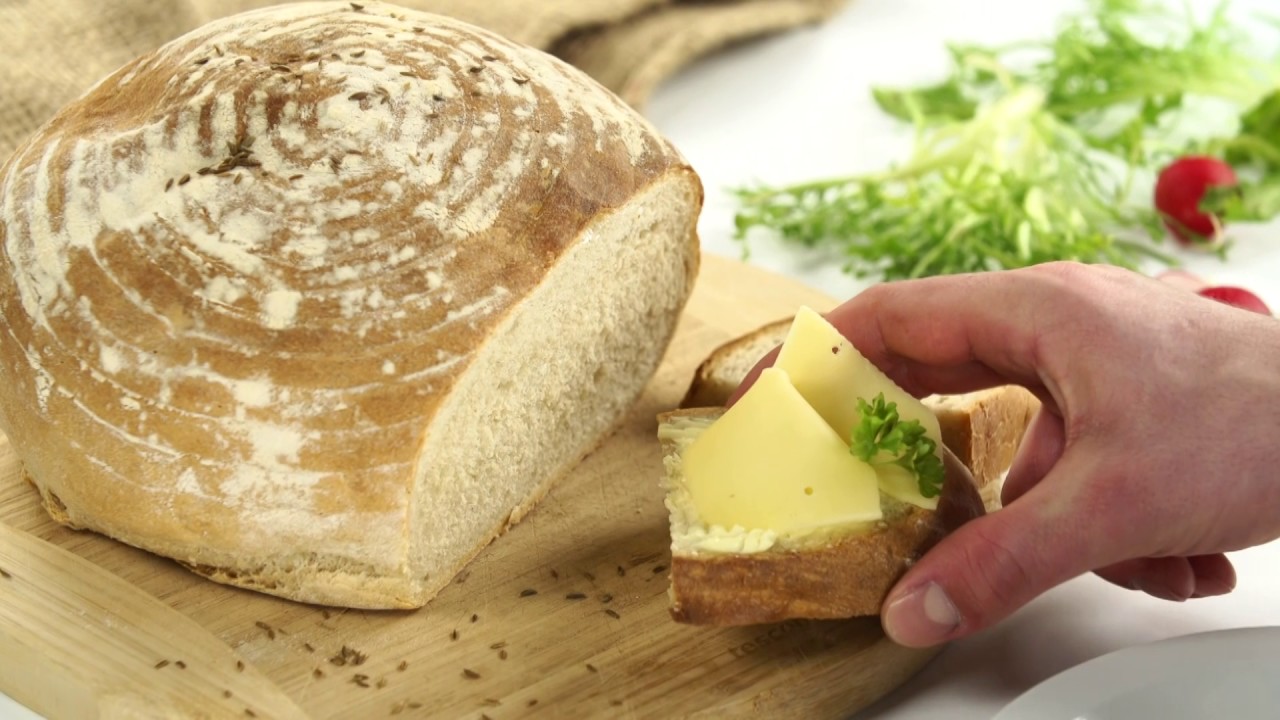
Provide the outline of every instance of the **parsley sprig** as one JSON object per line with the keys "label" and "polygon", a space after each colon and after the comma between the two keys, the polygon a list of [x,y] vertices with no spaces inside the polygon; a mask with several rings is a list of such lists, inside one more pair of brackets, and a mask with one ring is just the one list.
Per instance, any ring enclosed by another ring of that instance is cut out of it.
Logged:
{"label": "parsley sprig", "polygon": [[917,420],[902,421],[895,402],[886,402],[882,392],[869,403],[859,397],[857,402],[861,420],[851,433],[850,452],[861,459],[874,465],[892,464],[900,466],[915,474],[921,496],[932,499],[940,494],[944,476],[943,464],[938,455],[935,441],[928,437],[924,428]]}

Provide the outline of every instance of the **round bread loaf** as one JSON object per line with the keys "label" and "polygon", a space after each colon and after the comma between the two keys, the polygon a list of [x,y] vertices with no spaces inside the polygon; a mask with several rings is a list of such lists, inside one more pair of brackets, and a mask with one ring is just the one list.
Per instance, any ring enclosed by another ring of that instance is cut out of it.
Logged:
{"label": "round bread loaf", "polygon": [[422,606],[475,554],[517,519],[620,420],[654,372],[690,291],[699,258],[695,229],[703,189],[687,163],[642,118],[585,75],[554,58],[456,21],[382,3],[291,3],[216,21],[128,64],[57,115],[17,151],[0,173],[0,423],[54,518],[175,559],[215,580],[310,602],[370,608]]}

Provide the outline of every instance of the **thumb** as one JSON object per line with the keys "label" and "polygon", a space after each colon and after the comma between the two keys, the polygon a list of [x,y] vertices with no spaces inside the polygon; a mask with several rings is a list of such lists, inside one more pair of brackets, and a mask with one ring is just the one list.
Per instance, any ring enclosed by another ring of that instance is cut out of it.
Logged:
{"label": "thumb", "polygon": [[1008,470],[1001,491],[1002,504],[1007,507],[1038,484],[1058,464],[1065,449],[1066,437],[1064,422],[1060,416],[1043,406],[1036,413],[1025,432],[1012,462]]}
{"label": "thumb", "polygon": [[938,543],[909,570],[889,594],[881,612],[885,632],[898,644],[911,647],[925,647],[964,637],[998,622],[1043,592],[1067,580],[1119,559],[1112,556],[1117,549],[1097,540],[1091,533],[1081,531],[1083,525],[1067,503],[1045,491],[1055,475],[1069,472],[1061,461],[1043,482],[1006,508],[966,523]]}

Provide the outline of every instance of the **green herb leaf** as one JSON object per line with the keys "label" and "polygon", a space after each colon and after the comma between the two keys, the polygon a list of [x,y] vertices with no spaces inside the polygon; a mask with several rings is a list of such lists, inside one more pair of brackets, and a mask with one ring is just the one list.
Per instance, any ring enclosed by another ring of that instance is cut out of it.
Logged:
{"label": "green herb leaf", "polygon": [[966,96],[960,84],[953,79],[937,85],[908,90],[897,90],[882,88],[872,88],[873,97],[880,108],[889,115],[908,122],[955,119],[968,119],[973,117],[977,109],[977,103]]}
{"label": "green herb leaf", "polygon": [[1044,111],[1044,94],[1029,86],[1006,96],[968,121],[934,128],[905,165],[878,174],[809,183],[780,189],[763,188],[739,190],[738,237],[745,240],[754,228],[767,228],[789,243],[839,248],[850,274],[899,279],[1027,266],[1061,258],[1134,267],[1145,256],[1173,262],[1149,245],[1117,233],[1117,228],[1143,228],[1154,239],[1162,236],[1160,221],[1152,209],[1128,207],[1122,199],[1129,190],[1126,181],[1116,178],[1082,135]]}
{"label": "green herb leaf", "polygon": [[920,493],[925,499],[940,495],[945,470],[937,453],[937,446],[918,421],[901,421],[895,402],[886,402],[882,392],[869,403],[859,397],[857,401],[861,419],[851,433],[850,453],[871,464],[897,464],[916,475]]}
{"label": "green herb leaf", "polygon": [[[1189,96],[1208,97],[1255,108],[1243,119],[1241,136],[1223,142],[1227,154],[1271,157],[1259,173],[1280,172],[1280,100],[1273,94],[1280,80],[1280,66],[1252,56],[1243,33],[1229,22],[1224,5],[1204,21],[1144,0],[1091,0],[1087,11],[1066,17],[1053,39],[998,47],[952,44],[952,72],[944,81],[913,89],[873,89],[873,98],[885,113],[916,126],[915,152],[905,162],[884,172],[776,187],[738,188],[737,237],[745,246],[762,231],[786,243],[836,251],[850,275],[895,279],[1021,267],[1059,259],[1137,267],[1146,258],[1177,264],[1157,247],[1165,236],[1161,220],[1146,198],[1134,203],[1134,188],[1159,165],[1194,147],[1168,142],[1165,126]],[[1273,206],[1270,190],[1230,206],[1226,218],[1260,216]]]}
{"label": "green herb leaf", "polygon": [[1267,221],[1280,215],[1280,177],[1271,176],[1259,182],[1226,187],[1212,187],[1207,189],[1199,206],[1202,211],[1214,215],[1224,222],[1255,221]]}
{"label": "green herb leaf", "polygon": [[1210,141],[1197,149],[1200,154],[1219,155],[1238,172],[1253,176],[1257,181],[1280,173],[1280,90],[1276,90],[1264,97],[1240,118],[1240,126],[1237,135],[1229,138]]}

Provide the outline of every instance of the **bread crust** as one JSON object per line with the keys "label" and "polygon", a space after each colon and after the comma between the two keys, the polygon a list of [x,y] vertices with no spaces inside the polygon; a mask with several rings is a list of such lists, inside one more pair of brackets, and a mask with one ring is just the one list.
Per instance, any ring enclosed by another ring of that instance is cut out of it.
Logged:
{"label": "bread crust", "polygon": [[670,576],[672,591],[671,616],[681,623],[726,626],[772,623],[794,618],[833,619],[878,614],[881,602],[893,583],[941,535],[931,511],[914,508],[901,519],[867,534],[852,535],[821,548],[749,554],[719,554],[673,555]]}
{"label": "bread crust", "polygon": [[[780,346],[792,322],[792,316],[764,324],[755,330],[728,341],[717,347],[697,367],[685,395],[677,407],[689,408],[722,406],[743,378],[729,375],[725,371],[726,365],[741,361],[743,354],[758,346]],[[760,353],[756,360],[761,359],[765,353]]]}
{"label": "bread crust", "polygon": [[[728,626],[770,623],[793,619],[832,619],[876,615],[892,586],[920,556],[955,528],[986,513],[982,498],[970,472],[944,447],[945,478],[938,508],[932,511],[912,505],[868,531],[851,533],[817,546],[792,549],[773,548],[757,553],[673,552],[670,579],[670,615],[678,622],[702,625]],[[660,424],[684,418],[714,419],[724,411],[716,408],[692,408],[659,415]],[[678,452],[675,442],[662,442],[668,457]]]}
{"label": "bread crust", "polygon": [[1040,402],[1036,396],[1021,386],[1009,385],[968,394],[960,397],[936,396],[925,400],[939,419],[943,441],[972,472],[985,492],[993,485],[997,495],[993,500],[998,508],[999,479],[1010,466],[1030,421],[1040,407]]}

